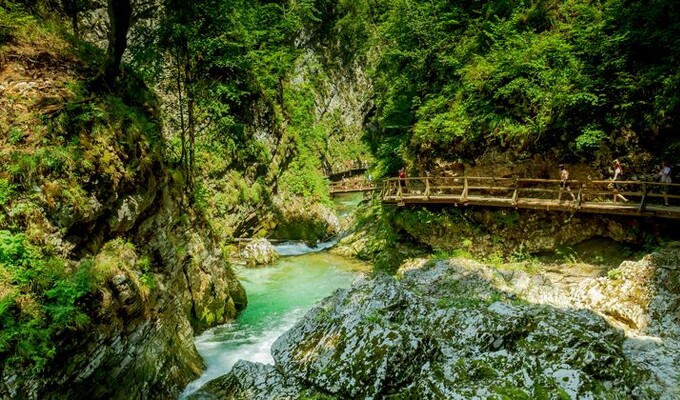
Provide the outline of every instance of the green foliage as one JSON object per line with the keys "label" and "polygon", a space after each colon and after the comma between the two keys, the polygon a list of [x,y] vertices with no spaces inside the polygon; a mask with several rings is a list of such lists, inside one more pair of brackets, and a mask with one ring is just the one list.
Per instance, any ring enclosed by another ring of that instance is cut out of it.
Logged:
{"label": "green foliage", "polygon": [[11,144],[15,145],[21,142],[24,138],[25,134],[20,128],[16,127],[12,127],[9,132],[9,136],[8,141]]}
{"label": "green foliage", "polygon": [[608,278],[612,280],[617,280],[621,278],[622,276],[621,270],[617,268],[616,268],[609,270],[607,273]]}
{"label": "green foliage", "polygon": [[553,148],[565,157],[596,158],[598,151],[619,151],[620,144],[631,145],[637,141],[651,151],[667,152],[680,111],[679,80],[674,61],[680,53],[676,38],[680,31],[680,7],[677,2],[661,1],[646,6],[641,2],[610,1],[606,2],[573,1],[569,2],[517,1],[467,2],[395,0],[384,2],[385,9],[373,39],[376,47],[382,50],[375,73],[378,133],[367,136],[382,163],[392,163],[384,169],[393,173],[395,155],[424,162],[431,158],[473,159],[489,147],[512,151],[521,157]]}
{"label": "green foliage", "polygon": [[581,262],[578,253],[572,248],[568,246],[559,246],[555,251],[556,256],[564,263],[571,264],[577,264]]}
{"label": "green foliage", "polygon": [[5,206],[9,201],[15,189],[15,187],[10,182],[3,178],[0,178],[0,207]]}
{"label": "green foliage", "polygon": [[68,273],[62,261],[42,254],[40,250],[29,243],[23,234],[14,234],[8,231],[0,230],[0,285],[3,294],[0,300],[0,352],[6,365],[21,365],[30,367],[37,373],[55,356],[57,350],[55,340],[56,336],[65,332],[81,328],[88,324],[89,319],[76,303],[90,290],[87,271],[78,270],[74,273]]}
{"label": "green foliage", "polygon": [[150,290],[154,290],[157,286],[157,282],[155,278],[151,269],[151,261],[149,257],[141,257],[137,262],[136,267],[141,271],[141,275],[139,278],[140,283]]}
{"label": "green foliage", "polygon": [[581,134],[575,139],[575,149],[580,152],[585,152],[592,151],[598,148],[606,138],[606,135],[603,131],[592,126],[588,126],[583,129]]}
{"label": "green foliage", "polygon": [[34,18],[26,13],[20,5],[11,1],[4,0],[0,2],[0,45],[10,41],[18,35],[24,34],[30,27],[34,27],[36,23]]}
{"label": "green foliage", "polygon": [[530,266],[538,262],[535,256],[525,251],[519,250],[514,250],[508,258],[508,261],[514,263],[529,263]]}
{"label": "green foliage", "polygon": [[297,397],[297,399],[302,400],[337,400],[337,397],[328,394],[316,392],[312,389],[306,389],[306,391],[301,394]]}

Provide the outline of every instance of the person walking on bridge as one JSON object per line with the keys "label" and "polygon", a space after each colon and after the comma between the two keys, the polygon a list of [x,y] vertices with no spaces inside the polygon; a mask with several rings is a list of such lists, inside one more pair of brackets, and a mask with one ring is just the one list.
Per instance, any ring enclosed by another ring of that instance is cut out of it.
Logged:
{"label": "person walking on bridge", "polygon": [[569,171],[565,168],[564,164],[559,164],[559,171],[561,183],[560,184],[560,189],[558,197],[558,201],[561,201],[562,193],[566,190],[571,196],[573,202],[577,199],[571,191],[569,183]]}
{"label": "person walking on bridge", "polygon": [[399,192],[400,196],[401,194],[406,192],[405,181],[405,176],[406,178],[405,172],[403,167],[398,171],[399,185]]}
{"label": "person walking on bridge", "polygon": [[[614,175],[612,181],[616,182],[617,181],[621,181],[623,178],[623,168],[618,160],[613,160]],[[614,183],[613,184],[614,193],[613,198],[614,202],[616,202],[620,199],[625,202],[628,202],[628,199],[626,198],[618,192],[621,188],[621,185]]]}
{"label": "person walking on bridge", "polygon": [[666,183],[662,187],[663,194],[664,200],[664,205],[669,207],[668,196],[669,186],[668,184],[672,183],[671,174],[671,169],[664,160],[661,165],[661,168],[658,174],[661,183]]}

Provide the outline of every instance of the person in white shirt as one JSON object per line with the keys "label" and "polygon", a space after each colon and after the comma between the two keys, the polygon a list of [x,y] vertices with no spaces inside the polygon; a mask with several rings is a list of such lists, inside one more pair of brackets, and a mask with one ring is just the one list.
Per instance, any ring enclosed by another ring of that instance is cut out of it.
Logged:
{"label": "person in white shirt", "polygon": [[576,199],[573,193],[572,193],[568,182],[569,178],[569,173],[567,169],[565,168],[564,164],[560,164],[559,166],[560,172],[560,181],[561,179],[560,189],[558,197],[558,201],[561,201],[562,191],[567,191],[571,196],[573,201],[577,200]]}
{"label": "person in white shirt", "polygon": [[[614,160],[613,163],[614,170],[614,174],[613,181],[621,181],[623,178],[623,170],[621,165],[618,160]],[[614,183],[613,186],[615,190],[613,197],[613,200],[616,202],[620,199],[625,202],[629,200],[619,193],[618,192],[622,187],[618,184]]]}
{"label": "person in white shirt", "polygon": [[[661,168],[658,174],[660,178],[660,182],[668,184],[672,183],[671,176],[671,169],[665,161],[661,163]],[[668,198],[668,194],[669,186],[664,184],[662,188],[664,197],[664,205],[669,206]]]}

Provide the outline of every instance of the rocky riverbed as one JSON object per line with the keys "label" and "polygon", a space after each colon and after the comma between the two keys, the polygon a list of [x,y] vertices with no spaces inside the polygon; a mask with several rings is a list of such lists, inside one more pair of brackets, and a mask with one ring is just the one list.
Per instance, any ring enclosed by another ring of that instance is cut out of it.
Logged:
{"label": "rocky riverbed", "polygon": [[358,282],[350,290],[339,290],[311,311],[273,345],[274,366],[240,361],[229,374],[213,381],[196,394],[194,398],[230,398],[259,399],[307,396],[326,398],[442,398],[457,399],[486,398],[679,399],[680,343],[680,250],[667,249],[649,255],[636,262],[626,261],[603,277],[589,273],[577,280],[579,266],[567,265],[550,270],[524,265],[493,267],[462,259],[430,260],[412,260],[403,265],[396,277],[384,276]]}

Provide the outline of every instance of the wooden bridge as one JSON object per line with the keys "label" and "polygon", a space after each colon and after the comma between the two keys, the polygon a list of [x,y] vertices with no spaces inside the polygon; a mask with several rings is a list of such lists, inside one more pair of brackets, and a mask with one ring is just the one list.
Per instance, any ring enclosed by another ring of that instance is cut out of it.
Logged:
{"label": "wooden bridge", "polygon": [[377,186],[374,182],[370,182],[365,179],[358,181],[332,182],[329,186],[329,190],[331,195],[335,194],[357,192],[365,192],[377,190]]}
{"label": "wooden bridge", "polygon": [[338,181],[345,178],[349,178],[363,174],[372,166],[366,162],[355,162],[345,169],[334,169],[330,171],[327,171],[326,178],[332,181]]}
{"label": "wooden bridge", "polygon": [[[399,205],[414,204],[448,204],[456,206],[476,205],[481,206],[592,213],[680,219],[680,195],[670,194],[680,192],[680,184],[668,184],[657,182],[631,181],[616,181],[616,187],[612,181],[586,181],[572,180],[566,181],[563,188],[563,181],[550,179],[526,179],[483,177],[421,177],[417,178],[392,178],[382,181],[381,196],[383,203],[395,203]],[[614,202],[617,193],[628,201],[621,198]],[[663,206],[666,198],[672,206]],[[664,191],[670,192],[665,196]]]}

